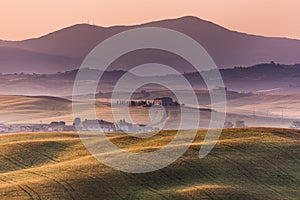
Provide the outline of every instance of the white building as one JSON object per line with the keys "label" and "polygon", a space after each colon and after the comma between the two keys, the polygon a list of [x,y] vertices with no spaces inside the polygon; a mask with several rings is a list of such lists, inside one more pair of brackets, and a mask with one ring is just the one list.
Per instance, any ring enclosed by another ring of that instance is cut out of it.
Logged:
{"label": "white building", "polygon": [[86,120],[82,122],[83,129],[84,131],[101,132],[115,132],[116,130],[115,124],[114,123],[102,120]]}
{"label": "white building", "polygon": [[6,133],[10,131],[10,127],[4,124],[0,124],[0,133]]}

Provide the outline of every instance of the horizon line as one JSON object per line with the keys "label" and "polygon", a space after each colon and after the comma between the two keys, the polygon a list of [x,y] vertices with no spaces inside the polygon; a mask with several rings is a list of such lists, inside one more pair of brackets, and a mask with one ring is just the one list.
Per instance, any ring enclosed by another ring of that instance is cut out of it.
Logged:
{"label": "horizon line", "polygon": [[166,18],[149,21],[142,22],[142,23],[122,24],[117,24],[109,26],[104,26],[96,24],[87,20],[87,22],[81,22],[75,23],[68,25],[66,25],[60,28],[57,28],[53,30],[43,34],[29,38],[19,39],[21,40],[1,39],[0,37],[0,41],[5,42],[23,42],[25,41],[39,39],[46,36],[63,30],[66,29],[79,25],[84,25],[93,26],[106,29],[118,27],[131,27],[147,25],[147,24],[173,20],[179,20],[185,18],[194,18],[201,21],[213,24],[213,25],[221,27],[229,31],[252,36],[264,37],[267,38],[280,39],[299,40],[300,42],[300,38],[296,38],[284,36],[270,36],[244,32],[237,30],[230,29],[226,27],[212,21],[192,15],[182,15],[182,16],[171,18]]}

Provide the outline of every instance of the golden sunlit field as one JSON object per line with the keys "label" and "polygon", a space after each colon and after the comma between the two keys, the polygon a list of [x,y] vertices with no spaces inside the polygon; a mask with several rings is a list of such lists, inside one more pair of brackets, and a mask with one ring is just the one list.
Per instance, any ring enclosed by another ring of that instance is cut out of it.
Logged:
{"label": "golden sunlit field", "polygon": [[[143,174],[134,174],[119,172],[100,163],[87,151],[76,133],[29,133],[7,134],[0,136],[0,199],[244,199],[299,199],[300,177],[300,131],[285,129],[251,128],[243,129],[224,129],[218,143],[208,156],[202,159],[198,158],[199,150],[206,131],[199,131],[193,144],[181,158],[166,168],[154,172]],[[169,142],[174,137],[175,131],[164,131],[149,139],[134,139],[129,136],[118,133],[108,134],[111,140],[121,147],[131,151],[151,151]]]}
{"label": "golden sunlit field", "polygon": [[300,27],[300,0],[274,1],[249,0],[205,1],[140,1],[136,0],[126,1],[99,0],[81,1],[20,1],[1,1],[0,36],[0,200],[213,200],[300,200]]}

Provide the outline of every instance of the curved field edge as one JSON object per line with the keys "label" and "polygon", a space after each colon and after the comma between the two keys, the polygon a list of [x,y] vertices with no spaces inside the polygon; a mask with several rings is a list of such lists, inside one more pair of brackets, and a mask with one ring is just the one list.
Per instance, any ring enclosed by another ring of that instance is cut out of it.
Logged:
{"label": "curved field edge", "polygon": [[[206,132],[199,130],[193,143],[185,154],[173,164],[161,170],[144,174],[130,174],[114,170],[100,163],[87,151],[76,133],[25,133],[0,135],[0,199],[298,199],[300,183],[300,131],[285,129],[253,128],[245,128],[243,129],[224,129],[218,143],[209,155],[202,159],[198,159],[198,153]],[[146,139],[139,139],[118,133],[112,133],[108,135],[113,142],[122,148],[136,152],[153,151],[168,143],[175,135],[176,131],[164,131],[153,137]],[[87,136],[93,134],[87,132]]]}

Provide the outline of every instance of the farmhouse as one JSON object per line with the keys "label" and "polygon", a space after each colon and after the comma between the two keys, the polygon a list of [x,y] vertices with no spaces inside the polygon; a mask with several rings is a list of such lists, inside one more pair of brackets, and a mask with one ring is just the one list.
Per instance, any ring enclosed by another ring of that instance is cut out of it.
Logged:
{"label": "farmhouse", "polygon": [[152,127],[148,127],[144,125],[133,124],[125,121],[126,120],[120,120],[116,125],[116,131],[121,132],[139,133],[142,132],[150,132],[154,130],[154,128]]}
{"label": "farmhouse", "polygon": [[158,105],[166,107],[173,106],[179,106],[179,103],[177,101],[173,101],[173,99],[169,97],[162,97],[160,98],[155,98],[153,103],[154,105]]}
{"label": "farmhouse", "polygon": [[10,127],[4,124],[0,124],[0,133],[4,133],[9,132],[10,128]]}
{"label": "farmhouse", "polygon": [[[58,122],[54,121],[49,124],[11,124],[10,126],[6,125],[9,128],[7,129],[6,127],[6,132],[50,132],[67,131],[73,131],[75,130],[73,126],[69,126],[65,124],[66,123],[62,121]],[[1,124],[0,126],[0,131],[1,129]]]}
{"label": "farmhouse", "polygon": [[41,132],[48,131],[49,125],[50,124],[14,124],[10,125],[10,131],[13,132]]}
{"label": "farmhouse", "polygon": [[236,120],[235,127],[238,128],[246,127],[245,122],[246,121],[239,120],[237,122]]}
{"label": "farmhouse", "polygon": [[99,132],[97,131],[104,132],[112,132],[116,131],[115,125],[114,123],[102,120],[86,120],[82,122],[83,130],[86,131],[92,131]]}
{"label": "farmhouse", "polygon": [[48,131],[55,132],[59,131],[63,131],[65,126],[66,126],[65,123],[66,122],[60,121],[61,122],[54,121],[52,122],[51,122],[49,126]]}

